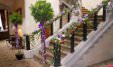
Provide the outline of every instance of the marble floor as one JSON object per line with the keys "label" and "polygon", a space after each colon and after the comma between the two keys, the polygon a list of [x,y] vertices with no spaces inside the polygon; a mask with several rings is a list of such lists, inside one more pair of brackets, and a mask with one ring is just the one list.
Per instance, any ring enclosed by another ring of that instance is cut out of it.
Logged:
{"label": "marble floor", "polygon": [[0,41],[0,67],[40,67],[39,64],[32,59],[26,59],[20,60],[16,60],[15,55],[15,53],[18,51],[15,49],[11,49],[10,45],[7,43],[6,43],[5,39],[4,41]]}

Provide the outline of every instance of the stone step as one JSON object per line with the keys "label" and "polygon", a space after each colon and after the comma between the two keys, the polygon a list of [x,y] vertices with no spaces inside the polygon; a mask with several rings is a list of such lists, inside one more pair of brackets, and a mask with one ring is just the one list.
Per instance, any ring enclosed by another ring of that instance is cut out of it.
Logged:
{"label": "stone step", "polygon": [[[50,60],[53,60],[53,53],[52,53],[48,51],[46,51],[46,58]],[[39,54],[43,56],[43,51],[39,51]]]}
{"label": "stone step", "polygon": [[75,32],[75,36],[83,36],[83,32]]}
{"label": "stone step", "polygon": [[[77,29],[79,32],[83,32],[83,28],[79,28]],[[94,29],[87,29],[87,31],[88,33],[92,31]]]}
{"label": "stone step", "polygon": [[[80,42],[81,41],[74,41],[75,46],[77,46]],[[71,44],[69,43],[72,41],[68,40],[66,42],[67,44]]]}
{"label": "stone step", "polygon": [[[87,29],[92,29],[93,27],[93,21],[89,21],[91,22],[87,23]],[[80,28],[84,29],[83,28],[83,24],[81,24],[81,25],[77,27],[77,29]]]}

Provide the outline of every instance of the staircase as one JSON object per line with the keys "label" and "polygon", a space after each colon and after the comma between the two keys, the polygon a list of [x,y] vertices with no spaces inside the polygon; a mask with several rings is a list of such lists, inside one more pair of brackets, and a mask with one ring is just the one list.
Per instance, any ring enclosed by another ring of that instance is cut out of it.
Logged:
{"label": "staircase", "polygon": [[[94,28],[94,26],[96,26],[97,25],[98,26],[99,23],[98,22],[101,22],[102,21],[102,16],[96,16],[96,17],[94,17],[94,15],[88,19],[90,19],[90,22],[89,23],[82,23],[80,25],[76,25],[76,24],[73,25],[74,26],[74,29],[70,31],[74,31],[74,35],[76,36],[74,38],[75,40],[74,40],[74,48],[77,47],[80,45],[81,46],[81,41],[82,41],[82,43],[85,42],[85,39],[87,39],[87,35],[92,31],[93,31]],[[64,61],[64,58],[66,58],[66,60],[67,62],[64,62],[64,65],[67,65],[67,67],[72,66],[73,67],[73,65],[77,65],[71,60],[74,59],[77,62],[77,59],[76,58],[78,56],[81,54],[82,55],[81,53],[85,53],[82,51],[81,50],[85,50],[86,51],[89,47],[90,44],[88,43],[86,41],[85,46],[88,45],[86,48],[81,49],[82,47],[80,48],[80,50],[78,50],[78,52],[81,51],[80,54],[75,56],[76,52],[73,53],[71,53],[71,49],[72,49],[71,46],[73,45],[71,44],[71,38],[69,37],[69,38],[65,38],[65,43],[61,44],[61,62],[63,60]],[[55,66],[53,65],[54,63],[53,63],[54,62],[54,59],[53,58],[54,58],[54,54],[53,53],[54,48],[53,49],[54,46],[50,41],[50,44],[46,47],[46,64],[43,64],[43,49],[40,49],[39,52],[37,54],[34,54],[34,56],[33,57],[35,61],[37,61],[40,65],[39,67],[50,67],[50,66]],[[82,7],[82,12],[84,16],[84,14],[88,14],[89,11],[85,7]],[[71,54],[71,57],[69,56],[70,59],[67,59],[67,55]],[[97,19],[95,19],[95,18],[99,17],[98,21],[97,21]],[[96,31],[96,35],[99,32],[95,30]],[[95,23],[98,23],[98,24],[95,25]],[[94,22],[94,20],[96,20],[96,21]],[[84,31],[87,33],[84,33]],[[90,40],[87,40],[87,41],[90,41]],[[72,65],[69,64],[71,63]],[[92,22],[94,22],[93,24]],[[84,45],[83,43],[82,45]],[[42,46],[41,48],[43,48]],[[100,30],[99,30],[100,33]],[[72,58],[75,57],[75,58]],[[104,15],[104,13],[103,14]],[[85,25],[87,25],[85,26]],[[79,57],[79,58],[81,58]],[[71,62],[69,63],[69,62]],[[103,6],[103,5],[102,5]],[[94,18],[93,17],[94,17]],[[96,21],[97,21],[97,22]],[[87,31],[87,32],[86,31]],[[71,33],[70,33],[71,34]],[[85,35],[85,36],[84,36]],[[94,36],[93,36],[94,37]],[[85,38],[86,37],[86,38]],[[85,39],[84,39],[85,38]],[[89,45],[88,45],[89,44]],[[87,47],[88,47],[88,48]],[[67,60],[68,60],[68,61]],[[68,63],[67,62],[68,62]],[[66,64],[67,63],[67,64]]]}
{"label": "staircase", "polygon": [[[83,24],[82,24],[78,26],[74,26],[77,28],[74,29],[75,31],[74,35],[75,33],[75,43],[74,45],[76,48],[77,44],[78,46],[79,44],[83,39]],[[46,47],[46,59],[47,57],[46,62],[46,67],[48,67],[53,64],[53,44],[50,43],[49,46]],[[61,45],[61,59],[63,59],[69,52],[70,54],[70,47],[71,49],[70,40],[68,37],[66,40],[65,38],[65,43]],[[35,54],[34,56],[34,60],[38,62],[39,62],[39,63],[42,67],[43,63],[43,52],[42,48],[39,52],[39,54]],[[88,30],[88,35],[93,29],[93,25],[91,24],[89,26],[88,24],[87,32]],[[87,14],[88,12],[88,10],[84,8],[82,8],[83,14]]]}
{"label": "staircase", "polygon": [[[54,62],[53,57],[54,57],[53,52],[53,45],[51,42],[46,48],[46,63],[47,64],[43,65],[43,49],[40,49],[38,54],[35,54],[33,58],[34,58],[34,60],[38,62],[40,65],[40,67],[51,67],[49,66],[53,65],[53,60]],[[75,28],[73,29],[74,31],[75,36],[74,39],[75,37],[74,46],[75,48],[78,44],[79,46],[79,44],[83,39],[83,25],[84,25],[82,22],[81,24],[76,26],[76,23],[75,26],[74,25]],[[71,44],[70,39],[71,38],[67,38],[66,37],[65,42],[64,44],[61,44],[61,61],[65,56],[66,58],[67,54],[71,53],[70,52],[71,47],[70,42]],[[90,21],[90,24],[88,24],[87,29],[87,36],[92,30],[93,32],[93,22],[92,24],[91,22],[95,21],[94,20],[94,18],[93,17],[89,18],[92,19]],[[88,10],[83,7],[82,8],[82,13],[84,14],[88,14]],[[101,22],[102,21],[102,17],[101,16],[97,16],[99,17],[99,20],[96,22]]]}
{"label": "staircase", "polygon": [[[66,39],[65,43],[61,45],[61,59],[63,59],[69,52],[70,54],[70,39]],[[76,34],[75,39],[75,46],[76,46],[83,40],[83,36],[81,35],[83,35],[83,31],[82,26],[84,25],[80,25],[80,27],[79,25],[77,29],[76,27],[75,36]],[[45,49],[47,50],[46,54],[48,55],[46,55],[47,61],[47,67],[48,67],[52,64],[53,58],[53,45],[51,44]],[[40,64],[44,64],[42,63],[43,61],[43,50],[40,50],[39,53],[40,54],[34,55],[34,59],[40,63]],[[92,30],[92,26],[91,26],[89,27],[88,27],[87,31],[88,29],[88,33],[90,33],[93,29]]]}
{"label": "staircase", "polygon": [[82,10],[82,14],[88,14],[89,10],[84,7],[82,7],[81,12]]}
{"label": "staircase", "polygon": [[[84,7],[83,6],[81,10],[83,15],[86,14],[88,14],[89,10],[86,8]],[[98,21],[97,22],[103,21],[102,16],[103,15],[98,15]],[[92,23],[94,19],[93,15],[91,18],[90,16],[90,20]]]}

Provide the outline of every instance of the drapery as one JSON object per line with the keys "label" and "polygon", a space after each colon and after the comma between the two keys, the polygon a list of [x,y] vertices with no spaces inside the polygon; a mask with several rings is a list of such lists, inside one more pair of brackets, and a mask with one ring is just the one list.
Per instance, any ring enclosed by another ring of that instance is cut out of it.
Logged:
{"label": "drapery", "polygon": [[1,18],[3,29],[5,29],[5,14],[4,10],[0,10]]}
{"label": "drapery", "polygon": [[0,31],[3,31],[3,27],[1,17],[1,13],[0,15],[0,24],[1,30]]}

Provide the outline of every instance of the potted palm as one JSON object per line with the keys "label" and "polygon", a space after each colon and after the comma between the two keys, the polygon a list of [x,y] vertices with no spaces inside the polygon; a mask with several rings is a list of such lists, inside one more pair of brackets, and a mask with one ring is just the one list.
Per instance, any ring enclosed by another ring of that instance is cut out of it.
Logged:
{"label": "potted palm", "polygon": [[46,2],[46,0],[38,0],[33,6],[32,4],[30,8],[31,10],[31,15],[34,17],[35,21],[40,23],[39,26],[39,27],[41,31],[41,37],[43,44],[43,50],[44,48],[43,54],[44,58],[43,59],[45,65],[46,63],[46,55],[45,57],[46,53],[46,49],[45,36],[45,26],[47,26],[46,23],[46,21],[48,21],[52,19],[53,19],[54,14],[53,16],[53,10],[50,3]]}
{"label": "potted palm", "polygon": [[22,23],[22,17],[19,13],[15,12],[13,12],[10,16],[10,20],[12,23],[13,24],[14,24],[16,31],[16,47],[18,50],[18,51],[15,55],[18,60],[21,60],[23,57],[23,53],[22,53],[20,49],[19,51],[19,47],[18,34],[18,25],[21,25]]}

